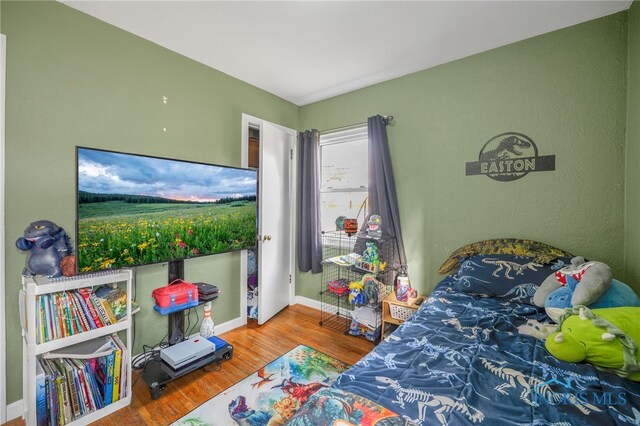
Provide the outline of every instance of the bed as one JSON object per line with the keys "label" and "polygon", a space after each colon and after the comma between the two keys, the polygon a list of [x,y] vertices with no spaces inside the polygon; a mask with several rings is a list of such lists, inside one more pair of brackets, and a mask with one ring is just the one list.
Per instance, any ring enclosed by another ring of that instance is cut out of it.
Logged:
{"label": "bed", "polygon": [[332,424],[330,418],[347,417],[352,424],[399,425],[403,424],[454,425],[462,424],[509,425],[583,425],[640,424],[640,384],[599,370],[586,363],[571,364],[557,360],[546,351],[543,341],[518,333],[517,327],[531,320],[550,321],[543,310],[525,302],[530,295],[525,288],[514,292],[514,298],[493,297],[464,291],[464,279],[459,274],[442,280],[416,313],[367,355],[339,377],[332,388],[319,392],[291,420],[290,424]]}

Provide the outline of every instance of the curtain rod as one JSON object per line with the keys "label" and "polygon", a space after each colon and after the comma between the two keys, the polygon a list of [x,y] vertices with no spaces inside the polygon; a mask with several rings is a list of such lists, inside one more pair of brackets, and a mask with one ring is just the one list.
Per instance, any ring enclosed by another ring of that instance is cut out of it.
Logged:
{"label": "curtain rod", "polygon": [[358,123],[340,127],[320,131],[321,135],[323,133],[327,133],[340,131],[362,126],[367,124],[367,122],[361,122],[363,123]]}
{"label": "curtain rod", "polygon": [[[363,126],[368,124],[368,122],[360,122],[362,123],[358,123],[340,127],[324,130],[323,130],[318,133],[326,133],[340,131],[346,130],[357,127]],[[382,117],[387,121],[386,125],[387,124],[392,121],[394,117],[390,115],[383,115]]]}

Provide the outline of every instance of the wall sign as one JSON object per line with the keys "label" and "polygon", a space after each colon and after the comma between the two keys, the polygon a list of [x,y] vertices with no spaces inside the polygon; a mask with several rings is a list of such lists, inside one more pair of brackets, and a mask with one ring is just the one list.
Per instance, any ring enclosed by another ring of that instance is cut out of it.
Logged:
{"label": "wall sign", "polygon": [[485,175],[495,180],[505,182],[519,179],[531,172],[548,171],[555,170],[555,155],[539,156],[537,147],[531,138],[521,133],[508,132],[495,136],[485,143],[480,152],[478,161],[466,162],[466,175]]}

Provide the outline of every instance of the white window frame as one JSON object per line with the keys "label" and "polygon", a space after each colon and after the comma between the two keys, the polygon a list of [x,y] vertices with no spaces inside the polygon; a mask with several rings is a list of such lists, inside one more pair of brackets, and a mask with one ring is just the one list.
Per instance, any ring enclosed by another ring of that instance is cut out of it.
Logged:
{"label": "white window frame", "polygon": [[[363,140],[368,140],[368,133],[367,124],[363,123],[338,130],[324,132],[320,133],[320,153],[319,157],[321,178],[321,186],[319,189],[321,200],[322,194],[337,193],[346,193],[361,192],[365,193],[365,200],[363,210],[364,216],[366,216],[366,198],[368,194],[368,186],[332,188],[334,187],[324,187],[322,178],[323,162],[322,148],[329,145],[341,144]],[[368,171],[368,143],[367,145],[367,155],[363,155],[362,161],[367,165],[367,173]],[[321,223],[322,229],[328,228],[325,223]],[[322,212],[322,201],[320,206],[321,212],[321,218],[323,217]],[[361,209],[360,205],[355,208]]]}

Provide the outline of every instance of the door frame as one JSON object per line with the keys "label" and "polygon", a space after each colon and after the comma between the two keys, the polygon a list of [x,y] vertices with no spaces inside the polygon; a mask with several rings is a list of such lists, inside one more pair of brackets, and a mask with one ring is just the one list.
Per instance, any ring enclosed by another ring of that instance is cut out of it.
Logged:
{"label": "door frame", "polygon": [[3,313],[0,317],[0,423],[5,423],[7,419],[6,390],[6,311],[5,306],[6,301],[5,290],[5,205],[4,201],[5,191],[5,98],[6,76],[6,36],[0,33],[0,210],[1,214],[0,221],[0,303]]}
{"label": "door frame", "polygon": [[[288,305],[295,304],[295,276],[296,254],[295,246],[296,236],[296,209],[297,203],[296,199],[297,166],[297,131],[269,121],[243,113],[242,112],[241,129],[241,167],[248,168],[248,147],[249,127],[254,127],[259,129],[260,139],[263,135],[263,123],[267,122],[280,129],[291,136],[291,154],[289,165],[290,168],[289,197],[291,208],[289,220],[290,226],[290,246],[289,273],[291,278],[289,288],[289,296]],[[240,320],[244,325],[247,320],[247,285],[248,273],[247,266],[248,250],[241,250],[240,273],[240,278],[241,282],[240,291],[240,305],[241,311]]]}

